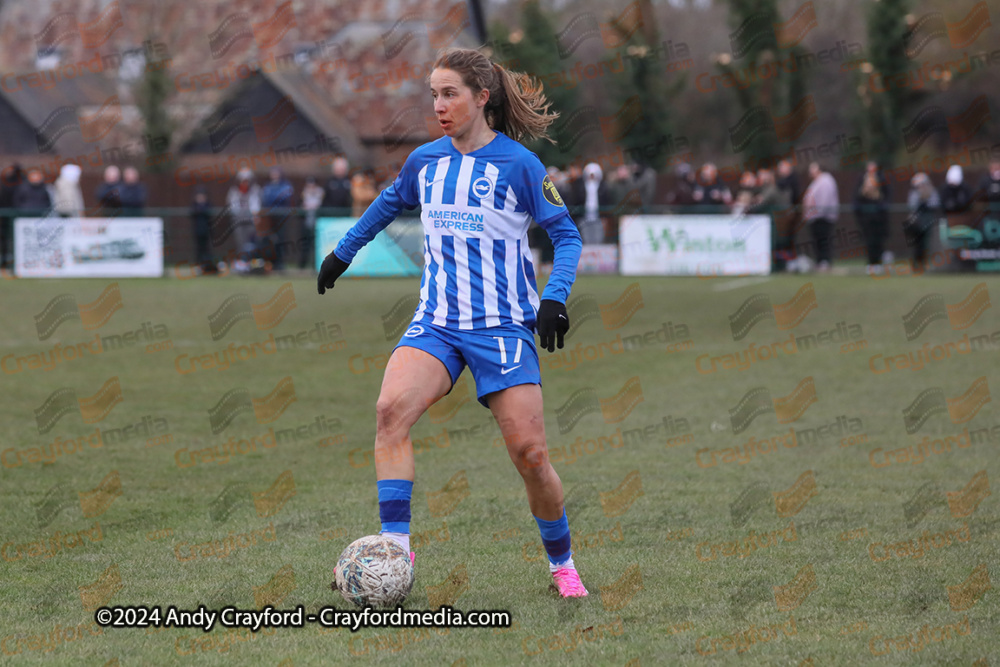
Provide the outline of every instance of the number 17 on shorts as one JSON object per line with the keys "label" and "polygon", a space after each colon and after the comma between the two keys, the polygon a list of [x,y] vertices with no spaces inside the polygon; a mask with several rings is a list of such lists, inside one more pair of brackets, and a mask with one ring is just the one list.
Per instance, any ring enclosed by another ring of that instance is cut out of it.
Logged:
{"label": "number 17 on shorts", "polygon": [[[468,355],[469,365],[475,377],[480,396],[509,387],[524,384],[541,384],[539,361],[534,345],[528,341],[516,336],[505,337],[493,336],[492,341],[494,345],[488,353],[486,346],[480,347],[478,355]],[[490,339],[483,338],[483,343]]]}
{"label": "number 17 on shorts", "polygon": [[504,375],[514,370],[520,365],[523,343],[523,339],[516,338],[516,346],[512,363],[519,365],[507,368],[508,360],[507,346],[503,337],[493,337],[498,342],[501,367],[501,374]]}

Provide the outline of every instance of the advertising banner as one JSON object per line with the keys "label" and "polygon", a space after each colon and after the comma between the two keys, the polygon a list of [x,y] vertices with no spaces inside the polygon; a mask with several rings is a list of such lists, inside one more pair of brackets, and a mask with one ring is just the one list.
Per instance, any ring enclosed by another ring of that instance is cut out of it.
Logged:
{"label": "advertising banner", "polygon": [[578,266],[578,274],[618,274],[618,246],[614,244],[596,244],[594,245],[583,245],[580,260]]}
{"label": "advertising banner", "polygon": [[[420,275],[424,266],[423,244],[424,238],[422,225],[418,219],[397,219],[359,251],[344,275],[348,277],[403,277]],[[357,221],[355,218],[318,218],[316,229],[316,266],[318,270],[324,258],[335,249],[340,240]]]}
{"label": "advertising banner", "polygon": [[48,217],[44,218],[17,218],[14,223],[15,272],[18,277],[162,277],[164,270],[163,252],[164,248],[163,222],[161,218],[71,218]]}
{"label": "advertising banner", "polygon": [[771,217],[764,215],[643,215],[622,217],[620,221],[620,270],[623,275],[728,275],[769,274],[771,269]]}

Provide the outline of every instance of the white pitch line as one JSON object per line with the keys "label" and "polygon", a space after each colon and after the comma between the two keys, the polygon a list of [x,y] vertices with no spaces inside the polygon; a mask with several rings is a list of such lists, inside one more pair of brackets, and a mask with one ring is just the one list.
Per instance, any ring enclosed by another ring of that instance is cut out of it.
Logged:
{"label": "white pitch line", "polygon": [[716,292],[728,291],[762,283],[769,281],[771,277],[759,277],[757,278],[740,278],[715,285],[712,290]]}

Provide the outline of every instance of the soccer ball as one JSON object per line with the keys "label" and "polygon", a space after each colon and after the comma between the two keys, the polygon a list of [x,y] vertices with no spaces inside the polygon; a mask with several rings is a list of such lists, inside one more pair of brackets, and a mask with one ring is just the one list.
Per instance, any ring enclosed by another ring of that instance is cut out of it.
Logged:
{"label": "soccer ball", "polygon": [[394,607],[402,603],[411,590],[414,579],[413,567],[409,556],[397,542],[381,535],[370,535],[352,542],[342,553],[335,567],[335,587],[346,600],[360,607],[370,605],[374,607]]}

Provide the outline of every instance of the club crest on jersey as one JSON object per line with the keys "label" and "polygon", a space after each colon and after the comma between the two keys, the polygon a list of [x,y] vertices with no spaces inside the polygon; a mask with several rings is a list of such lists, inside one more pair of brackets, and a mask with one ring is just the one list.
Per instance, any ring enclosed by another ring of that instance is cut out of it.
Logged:
{"label": "club crest on jersey", "polygon": [[564,205],[563,199],[558,192],[555,185],[547,174],[542,181],[544,198],[552,205],[560,207]]}
{"label": "club crest on jersey", "polygon": [[484,176],[475,180],[472,185],[472,191],[478,198],[483,199],[488,197],[493,193],[495,185],[492,180]]}

